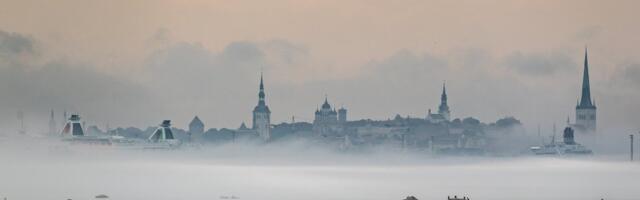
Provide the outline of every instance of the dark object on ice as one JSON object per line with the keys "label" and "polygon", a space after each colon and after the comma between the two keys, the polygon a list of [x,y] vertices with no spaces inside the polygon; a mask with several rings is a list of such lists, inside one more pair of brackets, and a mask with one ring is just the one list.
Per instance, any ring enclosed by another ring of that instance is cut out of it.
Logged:
{"label": "dark object on ice", "polygon": [[99,194],[101,195],[96,195],[95,198],[98,199],[108,199],[109,197],[108,196],[104,194]]}
{"label": "dark object on ice", "polygon": [[450,200],[470,200],[470,198],[462,196],[464,197],[461,198],[457,198],[459,197],[455,196],[452,198],[448,196],[447,199]]}
{"label": "dark object on ice", "polygon": [[408,196],[403,200],[419,200],[414,196]]}

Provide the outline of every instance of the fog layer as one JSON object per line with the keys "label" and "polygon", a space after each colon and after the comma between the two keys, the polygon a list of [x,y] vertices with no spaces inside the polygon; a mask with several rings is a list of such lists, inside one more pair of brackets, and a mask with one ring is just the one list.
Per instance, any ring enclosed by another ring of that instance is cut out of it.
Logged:
{"label": "fog layer", "polygon": [[1,141],[0,150],[1,163],[0,168],[0,197],[6,196],[10,199],[89,199],[98,194],[107,194],[113,199],[217,199],[223,196],[235,196],[243,199],[280,200],[309,199],[401,199],[408,195],[414,195],[421,199],[443,199],[448,195],[466,195],[476,199],[508,200],[513,199],[535,200],[544,199],[633,199],[639,194],[635,183],[640,177],[640,169],[636,163],[624,162],[622,157],[548,158],[522,157],[518,158],[444,157],[433,157],[423,154],[386,151],[357,154],[338,154],[334,152],[311,147],[302,143],[279,146],[250,147],[237,144],[196,149],[148,151],[77,145],[71,145],[39,139],[30,145],[22,145],[18,142]]}

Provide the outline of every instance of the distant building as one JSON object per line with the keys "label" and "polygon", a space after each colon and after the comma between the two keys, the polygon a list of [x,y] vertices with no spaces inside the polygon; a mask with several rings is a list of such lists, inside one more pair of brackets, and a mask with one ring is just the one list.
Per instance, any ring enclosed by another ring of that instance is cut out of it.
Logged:
{"label": "distant building", "polygon": [[581,132],[588,133],[596,133],[596,109],[595,100],[591,100],[590,87],[588,65],[588,60],[587,49],[585,49],[585,55],[582,88],[582,92],[580,100],[576,106],[576,118],[575,122],[574,127]]}
{"label": "distant building", "polygon": [[243,121],[238,129],[239,130],[250,130],[252,129],[248,129],[245,123]]}
{"label": "distant building", "polygon": [[259,92],[258,97],[259,95],[259,100],[258,105],[254,108],[253,113],[253,124],[252,129],[256,131],[259,136],[265,141],[269,141],[271,138],[270,111],[268,107],[265,102],[265,95],[262,74],[260,80]]}
{"label": "distant building", "polygon": [[58,132],[57,128],[57,124],[54,117],[54,113],[53,108],[50,112],[49,129],[49,135],[56,135]]}
{"label": "distant building", "polygon": [[[315,111],[315,117],[313,123],[313,131],[315,135],[326,135],[335,131],[337,127],[338,123],[337,113],[335,109],[332,109],[331,105],[328,102],[327,97],[325,97],[325,100],[320,109]],[[346,110],[345,113],[346,115]]]}
{"label": "distant building", "polygon": [[[254,136],[258,135],[256,130],[250,129],[248,128],[244,122],[242,122],[238,129],[237,129],[233,132],[232,139],[238,138],[239,139],[247,139],[251,140],[257,137]],[[272,130],[270,130],[269,134],[270,140],[273,139]],[[262,139],[264,138],[259,138]]]}
{"label": "distant building", "polygon": [[443,87],[441,97],[441,102],[438,108],[438,113],[432,113],[430,108],[428,111],[428,113],[426,117],[426,120],[431,122],[434,123],[446,122],[450,121],[450,112],[449,107],[447,101],[446,86],[443,82]]}
{"label": "distant building", "polygon": [[195,116],[191,122],[189,124],[189,128],[188,135],[189,133],[189,138],[191,141],[200,139],[204,133],[204,123],[200,120],[198,116]]}
{"label": "distant building", "polygon": [[432,113],[431,110],[432,109],[429,109],[427,115],[426,120],[432,123],[439,123],[447,121],[441,114],[436,113]]}

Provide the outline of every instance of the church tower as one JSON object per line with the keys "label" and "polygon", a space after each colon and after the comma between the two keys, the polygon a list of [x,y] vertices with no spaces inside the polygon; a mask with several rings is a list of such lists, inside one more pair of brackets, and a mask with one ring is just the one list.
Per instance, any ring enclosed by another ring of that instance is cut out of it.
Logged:
{"label": "church tower", "polygon": [[447,102],[446,86],[444,82],[441,96],[441,104],[439,105],[438,112],[446,121],[449,121],[450,119],[450,111]]}
{"label": "church tower", "polygon": [[265,141],[269,141],[271,136],[270,127],[270,111],[268,107],[265,102],[265,96],[264,89],[262,73],[260,78],[259,95],[258,93],[259,100],[258,105],[254,108],[253,113],[253,124],[252,129],[256,131],[259,136]]}
{"label": "church tower", "polygon": [[583,130],[588,133],[595,133],[596,129],[596,109],[595,102],[591,99],[590,88],[589,76],[588,65],[588,59],[587,50],[585,47],[585,54],[584,67],[581,98],[576,107],[576,119],[575,123],[576,127]]}

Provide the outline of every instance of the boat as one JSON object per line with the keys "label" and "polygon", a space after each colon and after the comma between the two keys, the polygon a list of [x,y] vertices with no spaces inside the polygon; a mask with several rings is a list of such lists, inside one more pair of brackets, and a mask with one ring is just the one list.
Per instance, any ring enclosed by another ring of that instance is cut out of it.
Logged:
{"label": "boat", "polygon": [[147,141],[143,146],[144,149],[171,149],[179,147],[181,144],[181,140],[175,139],[171,127],[170,120],[164,120],[159,126],[147,140]]}
{"label": "boat", "polygon": [[542,146],[536,146],[530,147],[530,151],[536,155],[589,155],[593,154],[592,150],[591,150],[584,146],[574,141],[574,131],[571,127],[566,127],[564,131],[563,138],[563,142],[556,142],[554,137],[550,143]]}
{"label": "boat", "polygon": [[73,114],[67,121],[64,126],[60,134],[62,136],[62,140],[69,142],[73,144],[80,144],[103,145],[111,145],[110,139],[105,137],[93,136],[86,135],[84,129],[83,125],[80,120],[80,116],[77,114]]}

